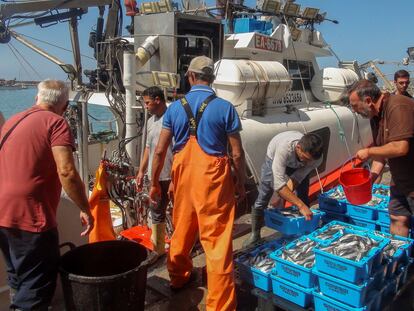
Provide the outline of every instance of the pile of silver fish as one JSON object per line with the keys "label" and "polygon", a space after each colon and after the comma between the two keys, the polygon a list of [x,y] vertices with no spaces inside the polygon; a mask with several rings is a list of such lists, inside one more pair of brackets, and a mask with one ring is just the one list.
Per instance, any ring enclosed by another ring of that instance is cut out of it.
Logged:
{"label": "pile of silver fish", "polygon": [[387,258],[391,258],[400,247],[405,245],[408,244],[406,241],[391,239],[390,243],[384,248],[383,252],[385,257]]}
{"label": "pile of silver fish", "polygon": [[315,260],[315,255],[313,249],[318,243],[309,239],[304,239],[306,240],[296,241],[296,245],[293,247],[288,249],[284,248],[280,257],[285,260],[295,263],[306,268],[312,268],[314,264]]}
{"label": "pile of silver fish", "polygon": [[291,218],[303,217],[303,216],[299,211],[297,208],[294,208],[293,207],[289,208],[277,209],[276,211],[285,217],[293,217]]}
{"label": "pile of silver fish", "polygon": [[367,255],[367,254],[372,248],[378,246],[379,242],[371,238],[354,234],[346,234],[329,245],[330,246],[320,248],[320,250],[330,253],[337,256],[355,261],[359,261]]}
{"label": "pile of silver fish", "polygon": [[372,196],[372,200],[367,203],[363,205],[370,206],[376,206],[380,204],[384,201],[384,198],[376,197],[377,196]]}
{"label": "pile of silver fish", "polygon": [[336,233],[341,232],[341,235],[343,235],[343,232],[346,227],[347,226],[336,224],[331,226],[327,229],[328,230],[323,231],[317,235],[315,237],[320,240],[328,240],[333,238]]}
{"label": "pile of silver fish", "polygon": [[255,255],[248,254],[246,255],[246,259],[243,261],[246,265],[254,267],[258,269],[263,272],[268,273],[273,269],[275,265],[275,261],[273,259],[269,258],[269,254],[275,250],[270,248],[265,248]]}
{"label": "pile of silver fish", "polygon": [[338,188],[334,188],[336,189],[331,193],[329,195],[330,198],[337,200],[341,200],[346,198],[344,193],[342,189]]}
{"label": "pile of silver fish", "polygon": [[374,188],[372,193],[376,195],[386,196],[390,196],[390,190],[389,188],[385,188],[379,187],[375,189]]}

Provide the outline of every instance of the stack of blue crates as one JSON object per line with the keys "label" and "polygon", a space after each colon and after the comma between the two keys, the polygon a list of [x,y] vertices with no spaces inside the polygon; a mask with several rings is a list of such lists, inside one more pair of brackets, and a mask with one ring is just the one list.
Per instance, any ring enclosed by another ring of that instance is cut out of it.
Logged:
{"label": "stack of blue crates", "polygon": [[[317,277],[318,281],[318,286],[314,293],[315,311],[330,310],[369,310],[373,311],[380,310],[381,300],[380,291],[384,282],[386,265],[383,262],[383,249],[391,242],[388,238],[372,234],[371,232],[362,230],[358,230],[348,229],[344,229],[340,235],[349,233],[367,237],[378,241],[378,246],[373,248],[359,261],[355,261],[340,257],[327,252],[319,248],[315,248],[315,262],[314,273]],[[328,228],[328,226],[321,229],[322,231]]]}
{"label": "stack of blue crates", "polygon": [[274,295],[292,302],[304,308],[310,307],[313,303],[313,291],[316,284],[316,278],[313,272],[313,268],[308,268],[286,260],[281,257],[283,249],[290,249],[296,246],[297,243],[310,238],[307,235],[290,243],[281,249],[274,252],[269,256],[276,261],[276,265],[271,274],[272,288]]}
{"label": "stack of blue crates", "polygon": [[[265,21],[259,20],[255,18],[249,17],[243,17],[234,19],[233,23],[233,27],[234,33],[244,33],[255,32],[260,33],[266,35],[271,35],[273,31],[273,24],[269,21]],[[225,21],[224,26],[224,31],[227,35],[229,32],[228,21]]]}

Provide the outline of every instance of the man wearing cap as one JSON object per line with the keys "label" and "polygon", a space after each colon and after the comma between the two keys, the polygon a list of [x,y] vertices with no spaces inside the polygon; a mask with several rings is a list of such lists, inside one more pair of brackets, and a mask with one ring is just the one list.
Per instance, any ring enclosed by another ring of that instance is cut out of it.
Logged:
{"label": "man wearing cap", "polygon": [[[236,109],[227,101],[216,96],[210,85],[214,79],[214,65],[212,59],[200,55],[192,60],[186,74],[192,89],[180,100],[173,102],[168,108],[164,116],[163,126],[153,160],[150,196],[152,201],[156,201],[160,194],[159,177],[168,147],[173,137],[175,142],[173,148],[174,156],[171,177],[174,187],[174,203],[173,222],[175,230],[172,237],[167,265],[170,275],[172,291],[179,290],[189,283],[193,267],[190,254],[198,232],[201,243],[206,255],[208,291],[206,302],[206,310],[236,310],[236,298],[233,274],[232,241],[232,234],[236,200],[235,196],[244,197],[245,161],[240,135],[241,125]],[[231,158],[228,153],[228,145],[231,150]],[[233,177],[231,170],[233,166]]]}

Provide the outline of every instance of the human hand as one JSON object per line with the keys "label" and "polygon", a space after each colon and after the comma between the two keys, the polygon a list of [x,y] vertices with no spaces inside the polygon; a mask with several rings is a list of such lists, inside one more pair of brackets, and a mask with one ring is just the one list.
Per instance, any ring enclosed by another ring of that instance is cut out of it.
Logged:
{"label": "human hand", "polygon": [[136,177],[136,188],[138,192],[142,192],[143,188],[144,177],[144,173],[143,172],[139,172]]}
{"label": "human hand", "polygon": [[86,226],[86,228],[82,233],[81,231],[81,236],[85,236],[89,234],[93,228],[94,226],[94,219],[92,215],[89,210],[87,212],[81,211],[80,214],[80,218],[82,226]]}
{"label": "human hand", "polygon": [[286,202],[283,198],[278,195],[274,195],[272,199],[271,200],[270,204],[272,207],[279,208],[283,208],[285,206],[285,202]]}
{"label": "human hand", "polygon": [[299,211],[305,218],[305,220],[311,220],[313,216],[313,214],[309,207],[305,205],[304,205],[300,207],[299,206]]}
{"label": "human hand", "polygon": [[154,183],[152,183],[150,189],[149,193],[150,201],[153,204],[157,204],[161,196],[161,190],[160,186],[158,182]]}
{"label": "human hand", "polygon": [[174,186],[172,180],[169,185],[168,192],[168,197],[171,202],[175,201],[174,200]]}
{"label": "human hand", "polygon": [[369,148],[365,148],[360,150],[356,153],[356,158],[360,159],[361,161],[365,161],[369,159],[370,158],[369,153]]}

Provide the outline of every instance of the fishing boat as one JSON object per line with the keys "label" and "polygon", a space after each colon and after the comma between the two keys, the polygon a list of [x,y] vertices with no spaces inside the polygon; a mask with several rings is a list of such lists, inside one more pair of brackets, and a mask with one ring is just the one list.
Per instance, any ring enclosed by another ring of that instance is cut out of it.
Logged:
{"label": "fishing boat", "polygon": [[[254,199],[268,143],[276,134],[289,130],[317,133],[322,137],[324,144],[323,162],[311,178],[311,195],[315,195],[337,182],[340,172],[357,150],[373,143],[369,121],[358,117],[346,103],[345,96],[350,85],[362,77],[356,61],[340,61],[337,68],[320,68],[316,58],[334,55],[316,26],[330,20],[316,8],[301,8],[299,4],[290,1],[258,0],[256,9],[237,4],[208,8],[196,2],[185,2],[181,9],[168,0],[142,3],[138,10],[135,1],[125,1],[127,15],[131,17],[130,35],[121,37],[120,6],[119,1],[105,0],[60,1],[54,0],[41,0],[0,4],[0,40],[4,43],[11,39],[17,40],[54,62],[66,72],[72,83],[72,100],[78,109],[75,125],[77,134],[79,168],[86,185],[98,166],[104,151],[109,155],[118,150],[120,144],[128,156],[124,157],[133,168],[138,166],[145,139],[145,123],[147,116],[138,96],[147,87],[155,85],[162,87],[169,100],[177,99],[190,89],[184,75],[192,58],[203,54],[215,60],[215,79],[213,87],[218,96],[228,100],[235,106],[241,119],[243,130],[241,134],[247,162],[247,188],[250,195],[244,205],[237,207],[240,213],[247,212]],[[46,12],[52,8],[60,10],[57,14],[41,16],[37,22],[48,22],[64,17],[70,21],[75,64],[67,64],[37,47],[7,26],[7,21],[15,15],[30,12]],[[90,82],[83,82],[76,20],[89,7],[100,6],[96,29],[92,31],[89,43],[99,64],[98,68],[86,72]],[[117,136],[109,139],[88,141],[88,107],[91,103],[110,107],[117,119]],[[63,195],[57,214],[61,242],[70,241],[78,245],[87,242],[79,237],[80,228],[76,207]],[[7,295],[5,269],[0,266],[0,293]],[[108,16],[104,30],[105,5],[108,9]]]}

